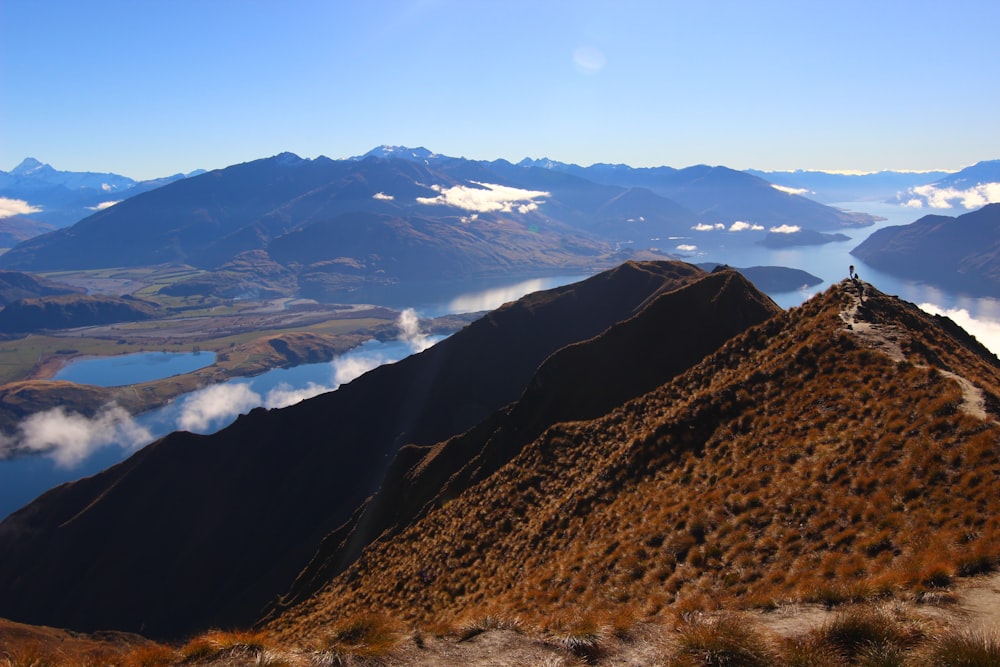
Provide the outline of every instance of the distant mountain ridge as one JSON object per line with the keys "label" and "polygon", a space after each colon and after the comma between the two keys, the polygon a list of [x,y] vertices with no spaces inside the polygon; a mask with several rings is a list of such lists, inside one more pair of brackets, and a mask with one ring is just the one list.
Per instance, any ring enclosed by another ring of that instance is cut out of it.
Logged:
{"label": "distant mountain ridge", "polygon": [[[865,216],[846,213],[775,189],[761,179],[721,167],[693,167],[686,169],[579,168],[550,162],[546,167],[502,161],[484,162],[441,156],[422,148],[380,147],[363,156],[346,160],[306,159],[286,153],[183,179],[126,199],[67,228],[24,241],[0,258],[0,266],[21,270],[85,269],[178,263],[214,272],[252,252],[260,265],[275,261],[289,275],[280,288],[285,293],[333,300],[367,285],[412,280],[607,268],[631,257],[677,257],[678,247],[752,244],[773,228],[834,229],[872,222]],[[230,293],[243,288],[226,278],[196,277],[197,285]]]}
{"label": "distant mountain ridge", "polygon": [[40,277],[19,272],[7,271],[0,271],[0,308],[22,299],[29,299],[48,296],[70,294],[78,294],[86,291],[81,288],[76,288]]}
{"label": "distant mountain ridge", "polygon": [[970,210],[977,209],[991,203],[1000,203],[1000,160],[983,161],[952,174],[947,174],[932,182],[908,188],[905,192],[899,193],[894,200],[899,203],[913,208],[948,209],[956,208]]}
{"label": "distant mountain ridge", "polygon": [[22,298],[7,305],[0,312],[0,332],[9,333],[71,328],[109,324],[119,322],[135,322],[162,316],[162,308],[154,303],[130,297],[115,297],[96,295],[63,293],[29,298]]}
{"label": "distant mountain ridge", "polygon": [[912,188],[930,183],[950,175],[945,171],[910,172],[890,170],[863,174],[841,173],[807,170],[781,171],[767,171],[750,169],[745,172],[764,179],[776,186],[788,189],[815,200],[829,204],[866,201],[879,202],[894,200],[902,193]]}
{"label": "distant mountain ridge", "polygon": [[908,225],[887,227],[877,231],[850,252],[871,266],[905,278],[923,281],[966,293],[989,296],[1000,296],[1000,202],[956,217],[937,215],[927,215]]}
{"label": "distant mountain ridge", "polygon": [[[31,211],[6,220],[7,224],[19,223],[25,230],[32,229],[31,224],[43,223],[57,227],[66,227],[104,207],[128,197],[160,187],[165,184],[187,177],[182,174],[146,181],[137,181],[128,177],[111,173],[62,171],[29,156],[9,172],[0,170],[0,197],[22,202]],[[194,171],[186,176],[197,176],[202,171]]]}

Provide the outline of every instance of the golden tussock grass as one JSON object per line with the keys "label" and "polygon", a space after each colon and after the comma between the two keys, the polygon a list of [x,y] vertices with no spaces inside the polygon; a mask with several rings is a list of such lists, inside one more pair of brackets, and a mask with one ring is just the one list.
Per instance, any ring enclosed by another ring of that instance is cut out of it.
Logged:
{"label": "golden tussock grass", "polygon": [[[431,513],[392,542],[374,544],[351,569],[305,607],[318,619],[331,620],[369,608],[399,610],[405,622],[422,622],[487,602],[497,614],[533,624],[552,610],[611,607],[639,609],[644,616],[659,616],[678,606],[743,608],[753,601],[819,601],[836,604],[889,595],[919,596],[942,589],[957,575],[986,572],[997,566],[1000,544],[988,518],[1000,516],[1000,500],[991,492],[1000,476],[998,425],[961,414],[962,387],[925,363],[931,340],[902,341],[904,349],[921,350],[903,364],[868,348],[843,329],[839,313],[846,303],[835,291],[745,332],[687,374],[599,420],[553,426],[489,480]],[[935,359],[962,370],[983,390],[1000,394],[1000,372],[958,347],[936,346]]]}

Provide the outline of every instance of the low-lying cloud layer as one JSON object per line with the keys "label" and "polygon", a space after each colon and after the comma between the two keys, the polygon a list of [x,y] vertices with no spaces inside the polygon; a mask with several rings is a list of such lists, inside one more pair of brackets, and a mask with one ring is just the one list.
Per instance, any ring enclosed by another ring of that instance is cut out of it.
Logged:
{"label": "low-lying cloud layer", "polygon": [[[417,313],[412,309],[405,309],[397,319],[398,339],[404,345],[388,352],[382,347],[364,345],[335,359],[329,364],[330,374],[328,383],[308,382],[303,386],[296,387],[284,382],[263,393],[255,391],[249,381],[235,381],[209,386],[191,393],[175,401],[172,415],[165,427],[167,431],[179,429],[202,433],[212,432],[231,422],[235,417],[256,407],[281,408],[338,388],[380,365],[396,361],[403,356],[423,351],[442,338],[421,332]],[[0,434],[0,457],[42,453],[52,458],[61,467],[73,469],[99,448],[116,445],[129,453],[147,444],[157,437],[148,428],[140,424],[124,409],[117,405],[109,405],[92,418],[57,408],[34,414],[24,419],[12,435]]]}
{"label": "low-lying cloud layer", "polygon": [[958,189],[950,187],[944,188],[938,187],[932,184],[911,188],[907,193],[901,197],[902,205],[911,208],[920,208],[927,207],[935,209],[948,209],[956,207],[967,209],[976,209],[991,203],[1000,203],[1000,183],[981,183],[967,189]]}
{"label": "low-lying cloud layer", "polygon": [[965,308],[943,309],[931,303],[921,303],[918,307],[930,314],[947,316],[966,331],[971,334],[984,346],[995,354],[1000,355],[1000,322],[974,318]]}
{"label": "low-lying cloud layer", "polygon": [[811,193],[810,189],[804,188],[795,188],[771,183],[771,187],[782,192],[793,195],[806,195]]}
{"label": "low-lying cloud layer", "polygon": [[250,388],[248,383],[228,383],[210,386],[194,392],[183,398],[180,404],[181,412],[177,422],[178,426],[184,430],[199,432],[204,432],[221,420],[227,420],[236,414],[246,412],[262,403],[261,396]]}
{"label": "low-lying cloud layer", "polygon": [[761,225],[745,221],[738,220],[733,222],[728,228],[724,223],[716,223],[712,224],[700,223],[692,227],[692,230],[701,232],[716,231],[742,232],[745,231],[763,231],[765,228]]}
{"label": "low-lying cloud layer", "polygon": [[28,215],[41,212],[42,208],[31,205],[26,200],[13,199],[4,197],[0,197],[0,219],[21,215]]}
{"label": "low-lying cloud layer", "polygon": [[729,231],[739,232],[740,231],[760,231],[764,230],[764,226],[757,224],[744,221],[736,221],[730,226]]}
{"label": "low-lying cloud layer", "polygon": [[478,213],[493,212],[517,212],[523,214],[536,210],[542,201],[535,201],[550,196],[550,192],[526,190],[507,186],[472,181],[475,187],[464,185],[458,185],[448,188],[437,185],[431,186],[439,195],[435,197],[418,197],[416,202],[427,205],[443,205]]}
{"label": "low-lying cloud layer", "polygon": [[110,404],[90,419],[76,412],[68,412],[61,407],[31,415],[22,421],[18,428],[18,433],[12,437],[0,435],[0,454],[8,454],[13,452],[44,453],[54,459],[58,466],[68,468],[76,466],[97,449],[114,444],[127,451],[134,451],[152,440],[152,435],[147,429],[137,424],[130,414],[118,405]]}
{"label": "low-lying cloud layer", "polygon": [[792,234],[797,233],[801,231],[801,227],[797,225],[792,225],[785,224],[778,226],[772,226],[767,230],[772,233],[783,234]]}

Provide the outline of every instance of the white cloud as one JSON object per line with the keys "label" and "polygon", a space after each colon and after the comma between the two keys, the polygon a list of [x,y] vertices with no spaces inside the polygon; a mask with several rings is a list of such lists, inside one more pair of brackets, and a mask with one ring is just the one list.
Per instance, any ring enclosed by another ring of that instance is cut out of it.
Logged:
{"label": "white cloud", "polygon": [[97,449],[114,443],[127,450],[134,450],[150,442],[152,437],[149,431],[136,423],[126,410],[115,404],[107,406],[91,419],[75,412],[69,412],[60,407],[31,415],[23,420],[19,426],[20,436],[15,438],[5,438],[3,445],[45,454],[53,458],[59,467],[73,468]]}
{"label": "white cloud", "polygon": [[23,200],[0,197],[0,219],[20,215],[28,215],[40,212],[44,209],[40,207],[34,206]]}
{"label": "white cloud", "polygon": [[334,390],[336,387],[326,386],[310,381],[306,386],[296,388],[285,382],[279,384],[268,392],[263,405],[268,408],[280,408],[290,406],[312,397]]}
{"label": "white cloud", "polygon": [[699,223],[691,228],[692,230],[699,231],[725,230],[726,228],[725,224],[721,223],[711,224]]}
{"label": "white cloud", "polygon": [[178,426],[183,429],[202,433],[223,419],[230,419],[255,407],[262,405],[263,398],[246,383],[213,385],[189,394],[180,404],[181,413],[178,419]]}
{"label": "white cloud", "polygon": [[758,224],[741,221],[735,221],[729,228],[729,232],[738,232],[750,230],[753,231],[760,231],[765,230],[763,226]]}
{"label": "white cloud", "polygon": [[[334,389],[359,377],[365,373],[381,365],[397,361],[399,356],[378,350],[372,351],[363,347],[332,360]],[[405,343],[411,354],[422,352],[441,340],[442,336],[432,336],[420,331],[418,315],[414,309],[408,308],[401,312],[396,322],[399,332],[397,339]]]}
{"label": "white cloud", "polygon": [[534,200],[550,196],[550,192],[525,190],[512,187],[472,181],[475,186],[459,185],[448,188],[436,185],[430,187],[441,194],[435,197],[418,197],[416,202],[428,205],[444,205],[475,212],[512,212],[527,213],[537,209],[540,202]]}
{"label": "white cloud", "polygon": [[793,195],[803,195],[810,194],[811,191],[806,188],[794,188],[771,183],[771,187],[782,192]]}
{"label": "white cloud", "polygon": [[398,338],[407,343],[411,350],[415,353],[421,352],[426,349],[432,346],[436,341],[426,334],[420,331],[419,322],[419,318],[416,312],[413,308],[408,308],[402,311],[396,322],[400,332]]}
{"label": "white cloud", "polygon": [[495,309],[508,302],[513,301],[525,295],[546,288],[543,279],[532,279],[512,285],[483,291],[460,295],[452,299],[447,306],[447,313],[469,313]]}
{"label": "white cloud", "polygon": [[579,71],[588,74],[594,74],[603,70],[607,62],[605,54],[600,50],[591,46],[583,46],[575,49],[573,53],[573,60],[576,67]]}
{"label": "white cloud", "polygon": [[940,188],[932,184],[914,187],[907,192],[911,197],[903,205],[914,208],[919,208],[925,205],[935,209],[948,209],[958,206],[967,209],[976,209],[991,203],[1000,202],[1000,183],[982,183],[966,189],[946,188]]}
{"label": "white cloud", "polygon": [[381,353],[374,352],[347,355],[337,358],[332,363],[334,371],[334,382],[338,387],[349,382],[383,364],[394,360]]}
{"label": "white cloud", "polygon": [[97,211],[104,210],[113,206],[120,202],[122,200],[118,200],[114,201],[108,201],[100,203],[95,206],[87,207],[89,210],[93,210]]}
{"label": "white cloud", "polygon": [[797,233],[801,231],[801,227],[796,225],[790,225],[785,224],[778,226],[774,226],[768,229],[771,233],[790,234]]}
{"label": "white cloud", "polygon": [[685,252],[693,252],[697,250],[697,246],[689,244],[683,244],[676,246],[676,249]]}
{"label": "white cloud", "polygon": [[918,307],[930,314],[947,316],[973,336],[983,345],[995,354],[1000,355],[1000,322],[973,318],[966,309],[943,309],[931,303],[921,303]]}
{"label": "white cloud", "polygon": [[385,201],[390,201],[394,200],[394,196],[381,192],[376,192],[372,197],[373,199]]}
{"label": "white cloud", "polygon": [[[295,387],[284,381],[269,390],[265,399],[246,382],[233,382],[214,385],[192,392],[178,401],[175,427],[195,432],[208,433],[224,425],[240,414],[262,405],[268,408],[285,407],[333,390],[378,366],[396,361],[407,353],[418,353],[434,345],[442,336],[432,336],[421,331],[419,317],[414,309],[403,310],[397,321],[399,341],[406,344],[403,352],[398,344],[387,352],[362,348],[345,354],[330,363],[331,381],[329,385],[310,381],[305,386]],[[123,408],[112,403],[91,419],[59,407],[24,418],[14,436],[0,433],[0,458],[27,453],[41,453],[52,457],[59,466],[75,467],[97,449],[114,443],[126,450],[138,449],[154,439],[150,431],[136,422]]]}

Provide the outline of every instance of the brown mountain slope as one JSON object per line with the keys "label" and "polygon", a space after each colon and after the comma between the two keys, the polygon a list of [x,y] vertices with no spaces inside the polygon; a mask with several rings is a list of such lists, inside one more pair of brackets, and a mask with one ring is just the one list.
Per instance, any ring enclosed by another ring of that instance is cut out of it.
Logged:
{"label": "brown mountain slope", "polygon": [[650,300],[637,314],[591,339],[572,344],[554,353],[542,364],[518,402],[499,411],[467,433],[432,447],[409,446],[402,449],[378,493],[347,523],[327,537],[308,568],[297,579],[290,592],[271,614],[307,598],[355,559],[373,538],[393,534],[431,507],[442,503],[498,470],[547,427],[560,421],[596,418],[616,406],[650,390],[697,363],[731,337],[779,313],[781,309],[736,271],[721,271]]}
{"label": "brown mountain slope", "polygon": [[872,289],[862,305],[847,284],[840,284],[801,306],[751,329],[670,382],[596,420],[561,423],[548,429],[493,475],[434,510],[390,540],[376,543],[319,594],[270,623],[271,630],[288,639],[303,640],[320,634],[331,623],[350,614],[380,612],[417,622],[464,614],[497,614],[535,620],[569,610],[578,618],[590,609],[644,615],[702,607],[766,604],[779,600],[832,600],[928,590],[957,574],[992,568],[1000,552],[1000,499],[995,492],[1000,473],[1000,362],[956,326]]}
{"label": "brown mountain slope", "polygon": [[178,637],[214,625],[229,626],[253,621],[267,602],[286,590],[316,550],[322,538],[344,522],[378,486],[395,452],[404,444],[430,445],[466,430],[520,395],[539,364],[556,349],[594,335],[637,312],[649,299],[707,275],[689,264],[629,263],[576,284],[531,295],[498,309],[425,352],[375,370],[335,391],[282,410],[255,410],[212,437],[176,432],[147,447],[128,460],[96,476],[56,488],[0,523],[0,615],[19,621],[88,630],[111,628],[138,631],[154,637]]}

